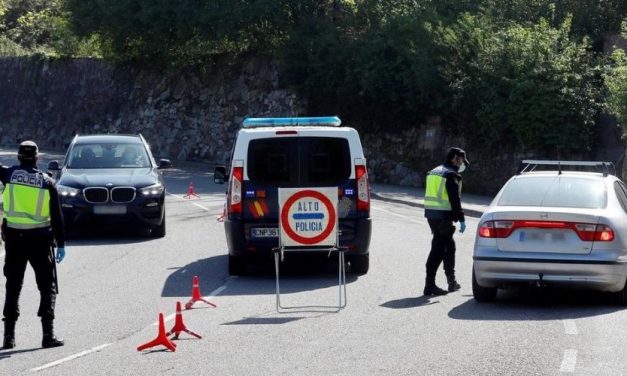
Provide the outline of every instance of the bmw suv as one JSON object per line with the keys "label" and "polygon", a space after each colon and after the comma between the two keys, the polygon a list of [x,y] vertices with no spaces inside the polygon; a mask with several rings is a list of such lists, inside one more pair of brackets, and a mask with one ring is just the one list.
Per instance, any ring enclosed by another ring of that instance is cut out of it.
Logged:
{"label": "bmw suv", "polygon": [[57,188],[66,226],[68,231],[80,224],[94,223],[103,224],[130,224],[147,228],[153,237],[164,237],[166,233],[165,206],[165,186],[160,169],[167,168],[171,165],[170,160],[162,159],[156,163],[144,138],[140,135],[77,135],[70,144],[62,164],[57,161],[49,162],[48,169],[57,177]]}

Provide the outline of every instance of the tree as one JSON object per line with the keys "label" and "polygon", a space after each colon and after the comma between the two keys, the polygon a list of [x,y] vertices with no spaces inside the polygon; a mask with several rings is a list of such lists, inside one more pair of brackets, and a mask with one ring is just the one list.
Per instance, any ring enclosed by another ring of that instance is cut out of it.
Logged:
{"label": "tree", "polygon": [[610,113],[616,116],[618,122],[622,127],[624,134],[627,134],[627,56],[623,50],[618,49],[611,56],[612,65],[609,67],[605,77],[605,81],[608,91],[608,98],[607,103]]}

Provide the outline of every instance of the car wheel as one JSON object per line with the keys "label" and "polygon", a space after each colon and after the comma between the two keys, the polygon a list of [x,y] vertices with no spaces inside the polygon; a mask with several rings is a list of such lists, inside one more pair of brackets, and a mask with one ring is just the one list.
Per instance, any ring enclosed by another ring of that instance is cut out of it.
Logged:
{"label": "car wheel", "polygon": [[622,306],[627,306],[627,281],[623,289],[620,291],[616,293],[617,303]]}
{"label": "car wheel", "polygon": [[240,256],[230,256],[229,254],[228,262],[228,266],[229,274],[235,276],[244,275],[246,272],[246,261],[244,257]]}
{"label": "car wheel", "polygon": [[161,238],[165,237],[166,233],[166,220],[165,215],[160,225],[154,227],[151,232],[151,236],[154,238]]}
{"label": "car wheel", "polygon": [[349,256],[348,261],[350,265],[350,271],[354,274],[358,274],[362,275],[367,273],[369,269],[369,254],[364,255],[355,255]]}
{"label": "car wheel", "polygon": [[472,278],[472,287],[473,295],[474,299],[478,302],[491,302],[496,299],[497,291],[497,287],[483,287],[479,285],[476,279],[474,270],[473,269]]}

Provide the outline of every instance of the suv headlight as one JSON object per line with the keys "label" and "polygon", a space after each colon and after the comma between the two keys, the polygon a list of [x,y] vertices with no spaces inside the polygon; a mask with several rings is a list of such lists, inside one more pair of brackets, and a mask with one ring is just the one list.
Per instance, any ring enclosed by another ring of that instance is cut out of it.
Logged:
{"label": "suv headlight", "polygon": [[150,186],[139,189],[140,194],[145,197],[148,196],[156,196],[161,195],[164,191],[165,187],[161,184],[158,183]]}
{"label": "suv headlight", "polygon": [[63,197],[73,197],[77,196],[80,192],[80,190],[76,188],[71,187],[59,184],[57,184],[56,189],[57,187],[58,194]]}

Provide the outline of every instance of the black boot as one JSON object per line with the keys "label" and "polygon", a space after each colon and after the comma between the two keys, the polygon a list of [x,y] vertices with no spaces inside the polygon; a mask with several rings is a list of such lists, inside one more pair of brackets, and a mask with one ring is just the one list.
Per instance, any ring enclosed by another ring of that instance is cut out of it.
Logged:
{"label": "black boot", "polygon": [[5,318],[4,323],[4,336],[3,349],[11,349],[15,347],[15,326],[16,322],[14,321],[6,320]]}
{"label": "black boot", "polygon": [[436,285],[434,280],[426,280],[425,288],[424,289],[423,294],[426,296],[432,296],[430,295],[437,296],[445,295],[449,292],[440,288]]}
{"label": "black boot", "polygon": [[461,285],[457,282],[455,276],[453,275],[449,276],[447,276],[448,288],[448,292],[452,292],[457,291],[461,289]]}
{"label": "black boot", "polygon": [[54,334],[53,321],[46,319],[47,320],[42,319],[42,327],[43,331],[42,348],[49,348],[63,346],[65,342],[61,339],[57,339]]}

